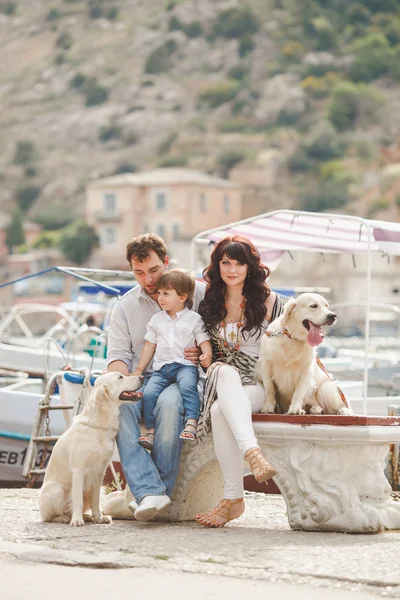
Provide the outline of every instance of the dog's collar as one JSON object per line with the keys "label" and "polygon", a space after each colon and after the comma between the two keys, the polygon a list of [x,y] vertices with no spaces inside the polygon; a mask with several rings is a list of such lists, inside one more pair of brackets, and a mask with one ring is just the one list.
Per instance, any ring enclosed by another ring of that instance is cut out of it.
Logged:
{"label": "dog's collar", "polygon": [[291,339],[301,342],[303,340],[300,340],[292,336],[286,328],[282,328],[282,329],[275,332],[266,331],[265,334],[268,337],[279,337],[283,335],[285,335]]}
{"label": "dog's collar", "polygon": [[115,428],[108,427],[104,427],[93,425],[93,424],[82,421],[79,421],[79,423],[88,427],[99,430],[105,431],[109,431],[114,434],[116,435],[117,434],[119,430]]}

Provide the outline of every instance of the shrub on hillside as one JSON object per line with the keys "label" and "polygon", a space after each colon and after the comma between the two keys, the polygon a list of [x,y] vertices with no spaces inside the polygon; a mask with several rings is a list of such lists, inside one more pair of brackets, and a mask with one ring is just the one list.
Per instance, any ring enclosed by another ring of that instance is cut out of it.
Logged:
{"label": "shrub on hillside", "polygon": [[370,22],[372,16],[371,12],[367,7],[362,4],[358,2],[351,2],[346,11],[346,21],[351,24],[356,25],[354,24],[368,25]]}
{"label": "shrub on hillside", "polygon": [[55,43],[57,47],[59,47],[65,50],[67,50],[71,47],[73,43],[73,39],[70,33],[66,31],[65,31],[60,33],[60,34],[57,38]]}
{"label": "shrub on hillside", "polygon": [[314,186],[305,193],[302,194],[301,201],[301,208],[306,211],[317,212],[326,211],[330,209],[337,209],[345,205],[350,200],[346,185],[333,182],[324,182]]}
{"label": "shrub on hillside", "polygon": [[85,101],[86,106],[90,106],[97,105],[105,103],[108,99],[109,93],[108,89],[101,85],[97,83],[95,79],[89,81],[86,90],[85,89],[86,95],[86,103]]}
{"label": "shrub on hillside", "polygon": [[87,84],[89,80],[87,76],[80,72],[77,72],[72,78],[70,81],[70,87],[77,88],[75,89],[80,89],[84,88]]}
{"label": "shrub on hillside", "polygon": [[350,67],[350,76],[355,81],[369,81],[377,78],[387,73],[389,66],[391,54],[389,41],[383,33],[379,32],[372,32],[366,36],[355,41],[352,47],[354,57],[354,61]]}
{"label": "shrub on hillside", "polygon": [[129,162],[121,162],[116,168],[113,174],[117,175],[118,174],[129,173],[133,173],[137,171],[137,167],[136,164]]}
{"label": "shrub on hillside", "polygon": [[246,153],[242,150],[232,148],[234,149],[224,151],[219,154],[217,158],[216,162],[220,175],[225,178],[228,176],[229,172],[234,166],[243,161],[246,157]]}
{"label": "shrub on hillside", "polygon": [[101,127],[99,133],[99,141],[106,142],[115,139],[120,139],[122,134],[121,127],[114,123],[110,123],[112,124],[106,125]]}
{"label": "shrub on hillside", "polygon": [[29,209],[36,200],[40,194],[40,188],[33,186],[26,186],[18,190],[16,195],[17,203],[20,209],[25,212]]}
{"label": "shrub on hillside", "polygon": [[182,167],[187,165],[188,161],[188,156],[183,154],[177,155],[168,155],[161,158],[158,163],[158,167]]}
{"label": "shrub on hillside", "polygon": [[306,151],[309,157],[322,161],[340,157],[343,155],[344,149],[338,134],[332,125],[328,121],[323,121],[316,124],[310,132],[304,144]]}
{"label": "shrub on hillside", "polygon": [[30,162],[34,159],[35,153],[35,148],[33,142],[26,140],[21,140],[16,143],[15,153],[13,161],[16,164],[26,164]]}
{"label": "shrub on hillside", "polygon": [[203,102],[209,105],[210,108],[215,108],[233,99],[240,89],[240,83],[234,80],[228,80],[218,83],[211,83],[206,85],[201,89],[199,98]]}
{"label": "shrub on hillside", "polygon": [[60,207],[56,205],[48,205],[44,211],[37,213],[35,217],[35,222],[39,224],[47,231],[59,230],[71,223],[72,219],[71,213],[66,210],[60,210]]}
{"label": "shrub on hillside", "polygon": [[363,84],[356,84],[346,81],[340,81],[333,87],[332,94],[327,109],[327,115],[332,124],[340,131],[354,127],[358,120],[367,124],[376,121],[379,115],[379,110],[384,102],[384,98],[380,92],[374,87]]}
{"label": "shrub on hillside", "polygon": [[248,72],[248,68],[244,65],[238,64],[239,65],[234,65],[229,71],[227,76],[231,79],[235,79],[239,81],[241,81],[244,79]]}
{"label": "shrub on hillside", "polygon": [[6,15],[10,16],[16,13],[17,7],[17,3],[14,1],[8,1],[6,2],[1,2],[0,5],[0,12],[1,12]]}
{"label": "shrub on hillside", "polygon": [[350,128],[354,126],[358,115],[358,104],[359,94],[357,86],[351,82],[343,81],[338,83],[334,86],[327,110],[327,116],[336,129],[343,130]]}
{"label": "shrub on hillside", "polygon": [[223,11],[218,15],[212,31],[216,37],[235,38],[239,38],[246,34],[253,34],[257,32],[259,28],[259,24],[257,18],[249,8],[244,7],[242,8],[231,8]]}
{"label": "shrub on hillside", "polygon": [[144,69],[145,73],[154,74],[163,72],[168,70],[170,65],[170,57],[176,49],[176,42],[173,40],[168,40],[163,44],[152,52],[148,57],[146,61]]}
{"label": "shrub on hillside", "polygon": [[336,30],[333,23],[324,16],[318,16],[311,20],[311,24],[314,36],[311,39],[314,43],[316,49],[320,51],[326,51],[336,47],[337,43],[337,35]]}
{"label": "shrub on hillside", "polygon": [[300,146],[290,157],[288,163],[289,170],[293,173],[310,172],[315,171],[316,167],[315,162],[308,154],[304,147]]}
{"label": "shrub on hillside", "polygon": [[31,177],[35,177],[37,174],[38,170],[36,167],[32,166],[26,166],[24,170],[24,172],[25,176],[31,178]]}
{"label": "shrub on hillside", "polygon": [[54,21],[58,19],[59,19],[62,14],[58,9],[53,7],[48,12],[46,18],[49,21]]}
{"label": "shrub on hillside", "polygon": [[240,38],[239,45],[238,49],[239,55],[242,58],[249,54],[254,48],[254,44],[253,39],[251,34],[246,34]]}

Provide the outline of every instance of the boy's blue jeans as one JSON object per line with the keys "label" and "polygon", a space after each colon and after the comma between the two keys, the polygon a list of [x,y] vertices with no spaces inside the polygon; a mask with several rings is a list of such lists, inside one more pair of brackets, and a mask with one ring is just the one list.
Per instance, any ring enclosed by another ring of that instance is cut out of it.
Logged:
{"label": "boy's blue jeans", "polygon": [[153,496],[166,494],[170,496],[176,481],[183,441],[179,439],[179,433],[183,430],[184,420],[184,413],[182,397],[177,384],[172,384],[160,394],[155,410],[155,435],[154,446],[151,454],[137,442],[140,435],[140,423],[142,411],[142,400],[134,403],[128,402],[121,405],[119,431],[117,438],[117,444],[121,460],[122,467],[129,487],[138,503],[146,496]]}
{"label": "boy's blue jeans", "polygon": [[197,387],[199,376],[198,368],[193,365],[185,365],[175,362],[163,365],[161,369],[153,372],[144,390],[143,404],[144,422],[147,429],[154,429],[156,421],[155,418],[155,409],[160,395],[167,387],[176,382],[182,397],[186,420],[191,419],[198,420],[200,415],[200,402]]}

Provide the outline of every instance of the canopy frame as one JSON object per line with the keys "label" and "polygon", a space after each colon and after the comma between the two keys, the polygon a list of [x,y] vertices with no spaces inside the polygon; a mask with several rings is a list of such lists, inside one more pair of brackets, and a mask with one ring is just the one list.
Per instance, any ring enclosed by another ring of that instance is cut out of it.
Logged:
{"label": "canopy frame", "polygon": [[[366,250],[367,262],[365,270],[366,280],[365,323],[365,339],[364,348],[365,354],[363,380],[363,414],[367,414],[368,367],[368,356],[370,336],[371,289],[372,267],[372,246],[374,241],[374,226],[376,222],[356,216],[328,213],[323,213],[309,212],[285,209],[276,210],[221,226],[217,228],[206,230],[197,234],[192,240],[190,257],[192,270],[196,268],[197,248],[199,244],[208,244],[212,243],[209,236],[217,232],[227,231],[228,236],[229,230],[238,226],[253,223],[258,220],[271,218],[275,215],[291,215],[295,219],[302,216],[325,218],[328,224],[328,232],[329,230],[329,224],[339,220],[356,222],[360,224],[360,237],[363,226],[367,233],[367,246]],[[316,250],[310,247],[306,250],[321,254],[321,249]],[[282,250],[286,250],[283,245]]]}

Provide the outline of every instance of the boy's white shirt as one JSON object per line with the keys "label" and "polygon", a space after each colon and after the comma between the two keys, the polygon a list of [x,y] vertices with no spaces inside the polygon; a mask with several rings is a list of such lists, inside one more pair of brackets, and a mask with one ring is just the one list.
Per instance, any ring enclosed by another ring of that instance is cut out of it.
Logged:
{"label": "boy's white shirt", "polygon": [[[107,343],[108,347],[107,364],[120,359],[127,365],[129,372],[133,372],[137,367],[145,341],[146,327],[152,316],[161,312],[161,308],[140,286],[136,286],[121,297],[112,310]],[[196,281],[194,298],[193,311],[197,311],[205,292],[205,287],[204,283]],[[144,373],[150,374],[152,370],[152,362]]]}
{"label": "boy's white shirt", "polygon": [[184,349],[195,345],[195,341],[199,345],[205,341],[210,340],[210,336],[207,332],[203,321],[199,314],[186,308],[176,314],[176,318],[172,319],[165,310],[157,313],[152,317],[147,325],[145,340],[157,345],[153,361],[153,370],[159,370],[166,364],[174,363],[174,362],[193,367],[193,363],[184,358]]}

